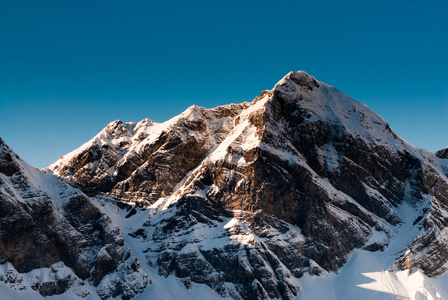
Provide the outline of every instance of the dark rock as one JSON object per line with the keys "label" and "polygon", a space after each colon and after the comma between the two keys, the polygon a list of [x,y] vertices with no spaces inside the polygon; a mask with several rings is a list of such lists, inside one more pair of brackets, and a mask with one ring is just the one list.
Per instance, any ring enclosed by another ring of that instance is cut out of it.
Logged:
{"label": "dark rock", "polygon": [[448,159],[448,148],[443,148],[445,149],[442,149],[436,152],[435,155],[440,158],[444,159]]}
{"label": "dark rock", "polygon": [[[72,288],[88,283],[100,284],[106,275],[120,271],[124,263],[129,257],[129,250],[124,245],[124,238],[118,227],[92,203],[90,199],[80,191],[70,186],[60,179],[46,174],[29,166],[14,154],[6,145],[1,144],[0,158],[5,158],[3,166],[0,170],[1,181],[0,186],[0,263],[10,263],[14,272],[25,273],[41,268],[46,269],[41,272],[48,275],[34,275],[31,288],[39,291],[42,296],[59,295]],[[85,297],[89,293],[87,289],[76,289],[74,293]],[[140,276],[146,275],[140,269],[135,271]]]}

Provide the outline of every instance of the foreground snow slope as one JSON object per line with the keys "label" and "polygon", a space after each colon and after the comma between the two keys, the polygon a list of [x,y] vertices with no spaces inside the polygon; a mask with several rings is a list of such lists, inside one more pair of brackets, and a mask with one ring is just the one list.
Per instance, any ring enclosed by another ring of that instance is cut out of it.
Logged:
{"label": "foreground snow slope", "polygon": [[421,270],[412,268],[404,270],[396,270],[393,266],[396,259],[400,253],[406,252],[410,249],[412,242],[421,232],[412,224],[418,216],[419,208],[410,206],[405,204],[398,208],[404,223],[397,228],[396,236],[384,250],[375,252],[360,250],[353,251],[345,265],[336,273],[330,273],[323,276],[312,276],[307,274],[298,280],[302,291],[296,299],[301,300],[357,299],[448,299],[448,273],[432,278],[424,275]]}
{"label": "foreground snow slope", "polygon": [[[321,276],[313,276],[306,274],[299,280],[300,292],[297,299],[445,299],[448,295],[448,289],[446,283],[448,279],[447,274],[434,278],[430,278],[422,274],[419,270],[388,271],[398,253],[406,247],[419,232],[413,228],[412,223],[417,211],[406,205],[399,208],[406,217],[406,221],[398,230],[396,239],[382,252],[373,252],[361,250],[355,250],[350,256],[346,264],[336,273],[321,274]],[[159,276],[154,268],[142,265],[143,269],[153,278],[154,282],[141,294],[133,299],[223,299],[206,286],[192,283],[191,289],[187,290],[182,282],[173,275],[166,278]],[[138,229],[141,225],[153,211],[149,209],[140,214],[130,218],[125,218],[127,212],[118,208],[111,202],[107,202],[103,199],[98,198],[93,202],[126,232],[130,232],[134,227]],[[67,292],[59,296],[43,297],[30,289],[22,291],[13,290],[2,282],[0,282],[0,293],[5,300],[37,299],[101,299],[94,292],[86,298]],[[130,246],[132,252],[140,253],[139,260],[144,260],[140,243],[134,239],[128,236],[125,243]],[[29,276],[26,280],[30,281]]]}
{"label": "foreground snow slope", "polygon": [[[414,240],[421,234],[422,230],[416,227],[414,222],[419,216],[419,208],[403,202],[397,209],[397,213],[404,222],[398,226],[390,243],[383,251],[368,251],[360,249],[354,250],[346,263],[337,273],[331,272],[314,275],[306,274],[296,282],[300,288],[299,295],[294,298],[300,300],[307,299],[434,299],[444,299],[448,297],[448,273],[432,278],[425,275],[418,268],[411,268],[403,270],[397,270],[394,266],[396,259],[409,250]],[[137,215],[124,222],[120,221],[117,212],[113,213],[112,204],[106,202],[98,203],[99,207],[117,217],[116,222],[122,224],[130,233],[143,227],[142,222],[147,220],[146,216],[142,218]],[[223,242],[217,233],[222,229],[215,226],[213,230],[195,230],[196,237],[202,234],[207,235],[207,239],[202,240],[198,239],[197,243],[207,243],[206,248],[219,248]],[[237,238],[239,243],[251,243],[258,237],[242,232],[223,243],[230,246]],[[154,246],[153,242],[145,243],[140,239],[128,238],[133,250],[141,247]],[[196,291],[203,296],[210,297],[207,290],[197,290],[198,285],[193,282],[191,291]],[[173,293],[168,293],[172,299],[190,299],[191,294],[184,294],[180,293],[173,297]],[[235,225],[235,219],[227,219],[224,226],[230,228]],[[154,207],[146,210],[145,214],[155,214]],[[149,291],[143,295],[154,295],[154,291]],[[162,222],[159,216],[153,222]],[[385,237],[375,236],[371,239],[380,239]],[[175,277],[170,274],[169,278],[173,281]],[[146,258],[142,255],[139,259],[143,260]],[[171,215],[167,218],[172,218],[171,212],[166,212]],[[192,238],[187,235],[185,239]],[[280,245],[285,245],[283,241]],[[298,235],[296,238],[301,239]]]}

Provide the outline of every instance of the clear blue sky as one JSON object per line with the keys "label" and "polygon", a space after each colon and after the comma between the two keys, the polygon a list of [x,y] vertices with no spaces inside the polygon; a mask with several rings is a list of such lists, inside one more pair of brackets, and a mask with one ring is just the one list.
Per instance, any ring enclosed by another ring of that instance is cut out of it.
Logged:
{"label": "clear blue sky", "polygon": [[235,102],[250,101],[263,90],[269,89],[289,71],[303,70],[367,105],[383,117],[399,135],[414,145],[433,151],[448,146],[448,1],[441,0],[409,1],[257,1],[253,0],[227,1],[73,1],[68,0],[46,1],[17,1],[0,1],[0,136],[24,159],[37,168],[46,167],[60,156],[80,146],[113,120],[136,121],[147,118],[162,122],[178,114],[192,104],[209,107]]}

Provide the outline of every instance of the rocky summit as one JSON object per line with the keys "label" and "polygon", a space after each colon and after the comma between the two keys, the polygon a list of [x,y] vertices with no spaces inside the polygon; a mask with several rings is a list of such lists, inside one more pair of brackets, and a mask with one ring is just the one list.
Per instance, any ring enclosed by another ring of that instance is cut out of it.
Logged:
{"label": "rocky summit", "polygon": [[[0,237],[0,260],[4,269],[0,279],[14,289],[27,286],[43,295],[62,294],[75,289],[80,298],[94,292],[103,299],[119,296],[126,299],[136,296],[173,297],[174,290],[159,288],[174,277],[184,298],[190,297],[187,291],[201,288],[204,294],[237,299],[305,299],[306,278],[317,278],[338,274],[355,253],[386,253],[390,257],[382,272],[419,272],[428,280],[446,273],[448,268],[448,158],[446,149],[434,153],[412,146],[397,135],[384,120],[367,107],[304,72],[289,72],[270,90],[264,91],[251,102],[226,105],[210,109],[194,106],[163,124],[147,119],[137,123],[116,121],[109,124],[91,140],[72,152],[65,155],[42,172],[27,166],[2,142],[0,160]],[[36,270],[54,275],[33,281]],[[8,271],[23,279],[21,285],[8,279]],[[434,288],[424,291],[442,294],[448,292]]]}

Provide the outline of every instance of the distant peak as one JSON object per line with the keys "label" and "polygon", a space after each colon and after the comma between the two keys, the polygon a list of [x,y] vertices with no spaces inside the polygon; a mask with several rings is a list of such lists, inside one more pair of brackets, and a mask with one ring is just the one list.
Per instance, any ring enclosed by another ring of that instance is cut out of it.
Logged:
{"label": "distant peak", "polygon": [[291,71],[286,75],[285,76],[285,77],[289,77],[290,78],[291,76],[302,77],[300,76],[306,77],[310,77],[314,78],[314,77],[310,75],[306,72],[302,70],[300,70],[296,72],[292,71]]}
{"label": "distant peak", "polygon": [[448,159],[448,147],[445,148],[440,150],[435,153],[436,156],[443,159]]}
{"label": "distant peak", "polygon": [[144,118],[146,119],[143,119],[139,122],[137,123],[136,128],[143,126],[149,126],[154,124],[155,122],[152,120],[148,118]]}
{"label": "distant peak", "polygon": [[202,117],[204,112],[206,109],[203,107],[198,106],[193,104],[189,107],[181,114],[185,119],[190,120],[198,119]]}
{"label": "distant peak", "polygon": [[127,135],[131,135],[132,128],[134,127],[136,123],[134,122],[128,122],[126,123],[120,120],[116,120],[108,124],[105,129],[108,132],[116,138],[123,137],[121,136]]}
{"label": "distant peak", "polygon": [[4,175],[10,176],[16,172],[19,171],[19,167],[16,160],[20,159],[9,147],[0,137],[0,174],[6,174]]}
{"label": "distant peak", "polygon": [[106,126],[109,128],[116,128],[116,127],[121,125],[123,122],[120,120],[116,120],[111,122]]}
{"label": "distant peak", "polygon": [[286,75],[275,85],[274,89],[276,90],[281,89],[285,87],[289,90],[294,90],[298,87],[304,88],[310,91],[320,86],[318,82],[315,78],[304,71],[300,70],[296,72],[290,72]]}
{"label": "distant peak", "polygon": [[146,118],[142,119],[139,123],[152,123],[153,121],[152,120],[148,118]]}
{"label": "distant peak", "polygon": [[201,111],[203,108],[194,104],[192,105],[188,108],[187,107],[187,111]]}
{"label": "distant peak", "polygon": [[117,120],[110,122],[106,127],[105,129],[110,133],[113,134],[113,132],[114,132],[119,128],[120,128],[123,123],[121,120]]}
{"label": "distant peak", "polygon": [[1,137],[0,139],[0,152],[13,152],[12,150]]}

